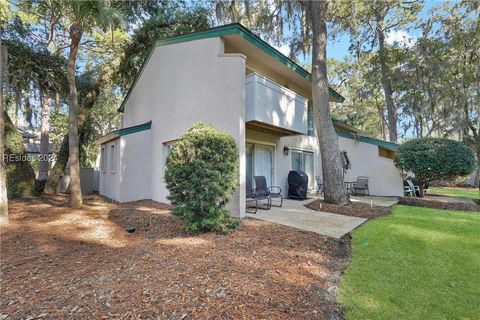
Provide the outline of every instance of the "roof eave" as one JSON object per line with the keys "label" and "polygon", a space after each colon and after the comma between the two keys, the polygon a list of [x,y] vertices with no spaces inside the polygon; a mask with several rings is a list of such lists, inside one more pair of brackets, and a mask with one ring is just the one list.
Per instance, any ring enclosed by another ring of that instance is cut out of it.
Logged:
{"label": "roof eave", "polygon": [[[311,74],[294,61],[284,55],[276,49],[271,46],[266,42],[239,23],[235,23],[212,28],[202,31],[156,41],[155,45],[150,50],[138,73],[128,91],[117,112],[124,112],[125,104],[137,82],[143,72],[155,49],[158,46],[181,43],[196,40],[217,37],[234,34],[237,34],[253,44],[277,60],[309,81],[311,81]],[[329,87],[329,95],[337,102],[342,103],[346,99],[333,89]]]}

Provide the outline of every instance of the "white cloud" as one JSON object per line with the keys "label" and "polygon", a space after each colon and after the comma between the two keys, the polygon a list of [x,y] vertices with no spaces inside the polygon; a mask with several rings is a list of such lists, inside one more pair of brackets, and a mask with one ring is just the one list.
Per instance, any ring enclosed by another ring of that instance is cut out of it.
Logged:
{"label": "white cloud", "polygon": [[391,45],[397,43],[405,46],[410,47],[414,45],[416,41],[416,39],[414,36],[410,35],[405,31],[401,30],[393,30],[395,31],[391,31],[387,34],[386,39],[387,44]]}

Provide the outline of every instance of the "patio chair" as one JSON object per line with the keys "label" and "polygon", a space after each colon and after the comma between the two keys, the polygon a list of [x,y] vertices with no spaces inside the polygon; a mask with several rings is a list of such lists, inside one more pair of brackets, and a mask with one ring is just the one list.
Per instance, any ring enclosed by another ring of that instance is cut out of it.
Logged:
{"label": "patio chair", "polygon": [[412,182],[409,180],[405,180],[404,183],[404,195],[407,196],[415,197],[415,188],[411,186],[409,182]]}
{"label": "patio chair", "polygon": [[353,192],[355,196],[360,194],[358,191],[362,191],[361,194],[362,196],[368,195],[369,197],[369,191],[368,182],[369,178],[365,176],[358,176],[356,182],[353,182],[352,187],[352,192]]}
{"label": "patio chair", "polygon": [[[258,209],[258,200],[257,200],[255,192],[247,187],[246,192],[246,212],[256,214],[256,213]],[[252,206],[248,204],[251,203],[254,202],[254,207],[252,207]],[[249,208],[254,208],[254,210],[249,210]]]}
{"label": "patio chair", "polygon": [[277,186],[273,186],[267,187],[266,179],[265,176],[256,176],[254,177],[255,181],[255,187],[256,185],[255,191],[257,195],[268,195],[269,199],[269,210],[272,205],[272,199],[280,199],[275,201],[280,202],[280,204],[275,206],[282,207],[283,203],[283,197],[281,188]]}
{"label": "patio chair", "polygon": [[317,188],[316,195],[317,197],[320,192],[323,194],[323,182],[320,176],[315,176],[316,184],[317,182]]}

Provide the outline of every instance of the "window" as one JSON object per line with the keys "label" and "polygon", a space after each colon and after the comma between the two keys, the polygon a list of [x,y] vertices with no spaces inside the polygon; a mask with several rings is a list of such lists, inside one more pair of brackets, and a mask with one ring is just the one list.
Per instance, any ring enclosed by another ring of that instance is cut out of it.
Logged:
{"label": "window", "polygon": [[307,134],[310,136],[315,136],[314,123],[313,110],[313,106],[311,102],[308,103],[307,120]]}
{"label": "window", "polygon": [[391,150],[378,146],[378,155],[381,157],[390,159],[394,159],[395,155],[395,151]]}
{"label": "window", "polygon": [[309,180],[309,189],[315,189],[314,170],[314,156],[313,152],[310,152],[298,150],[294,150],[291,152],[292,166],[292,170],[300,171],[304,171],[307,175]]}
{"label": "window", "polygon": [[113,145],[110,145],[110,169],[111,173],[115,173],[115,144],[111,144]]}
{"label": "window", "polygon": [[106,157],[105,148],[103,145],[101,148],[101,153],[100,164],[101,172],[104,173],[105,173],[106,169]]}

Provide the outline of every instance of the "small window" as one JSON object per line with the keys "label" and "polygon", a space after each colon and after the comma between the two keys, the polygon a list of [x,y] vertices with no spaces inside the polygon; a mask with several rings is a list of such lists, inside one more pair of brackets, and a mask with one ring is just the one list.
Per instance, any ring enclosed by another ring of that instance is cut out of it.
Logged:
{"label": "small window", "polygon": [[101,149],[101,155],[100,162],[101,172],[104,173],[105,173],[106,169],[106,158],[105,147],[102,146]]}
{"label": "small window", "polygon": [[395,151],[391,150],[378,146],[378,153],[380,157],[391,159],[393,160],[395,156]]}
{"label": "small window", "polygon": [[115,173],[115,144],[112,144],[110,147],[110,165],[111,173]]}

